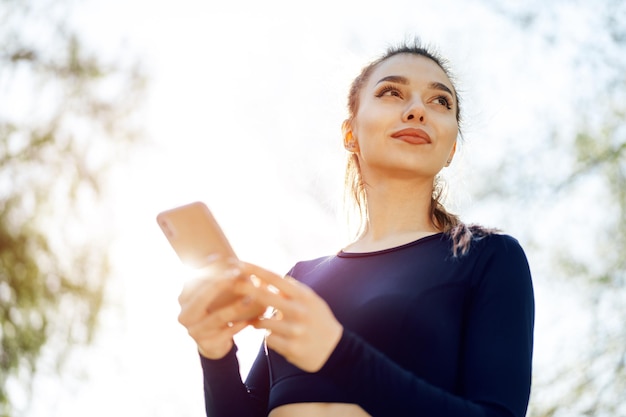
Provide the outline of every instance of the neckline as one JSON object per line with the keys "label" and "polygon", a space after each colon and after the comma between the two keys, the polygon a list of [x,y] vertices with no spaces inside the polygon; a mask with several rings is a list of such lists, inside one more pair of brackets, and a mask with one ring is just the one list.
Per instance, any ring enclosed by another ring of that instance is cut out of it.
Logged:
{"label": "neckline", "polygon": [[345,251],[342,248],[337,254],[336,256],[350,258],[377,255],[383,254],[406,248],[407,247],[412,246],[432,240],[436,238],[440,238],[445,232],[438,232],[433,234],[421,237],[417,239],[400,245],[382,249],[373,251],[361,252],[355,252]]}

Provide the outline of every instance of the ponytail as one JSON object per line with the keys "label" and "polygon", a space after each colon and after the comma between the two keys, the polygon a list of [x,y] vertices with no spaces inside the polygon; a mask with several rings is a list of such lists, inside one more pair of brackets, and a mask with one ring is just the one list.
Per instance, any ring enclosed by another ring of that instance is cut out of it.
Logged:
{"label": "ponytail", "polygon": [[444,233],[448,235],[452,242],[452,254],[454,258],[464,256],[469,251],[472,241],[481,239],[485,236],[500,232],[497,229],[489,228],[474,224],[467,225],[460,220],[459,216],[448,212],[445,208],[442,202],[444,189],[440,181],[436,179],[431,202],[431,218],[435,226]]}

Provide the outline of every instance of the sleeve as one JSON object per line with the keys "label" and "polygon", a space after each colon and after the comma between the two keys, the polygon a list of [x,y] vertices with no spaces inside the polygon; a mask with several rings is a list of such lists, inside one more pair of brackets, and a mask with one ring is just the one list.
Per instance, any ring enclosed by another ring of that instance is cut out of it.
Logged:
{"label": "sleeve", "polygon": [[239,370],[239,363],[236,355],[237,349],[234,344],[232,349],[223,359],[213,360],[200,356],[204,379],[205,408],[207,417],[266,417],[269,391],[269,379],[268,370],[264,347],[262,346],[246,380],[246,385],[242,382]]}
{"label": "sleeve", "polygon": [[404,369],[349,330],[345,330],[337,346],[320,372],[331,378],[357,398],[360,406],[374,417],[389,416],[494,417],[524,417],[527,408],[530,392],[534,318],[534,297],[528,264],[522,249],[513,238],[498,237],[485,246],[475,266],[475,277],[471,292],[471,300],[468,306],[459,382],[458,394],[454,395],[430,384]]}

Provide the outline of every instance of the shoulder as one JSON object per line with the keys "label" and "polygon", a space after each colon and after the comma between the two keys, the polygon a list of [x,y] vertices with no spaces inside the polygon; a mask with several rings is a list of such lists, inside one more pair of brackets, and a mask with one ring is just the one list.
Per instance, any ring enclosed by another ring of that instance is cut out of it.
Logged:
{"label": "shoulder", "polygon": [[463,257],[467,255],[475,255],[477,251],[492,250],[500,248],[515,250],[523,252],[520,243],[513,237],[503,233],[498,229],[475,224],[467,224],[461,223],[445,233],[449,238],[453,255],[455,257]]}
{"label": "shoulder", "polygon": [[326,256],[313,259],[299,261],[291,268],[287,274],[288,275],[297,279],[302,276],[317,269],[321,266],[331,262],[334,256]]}
{"label": "shoulder", "polygon": [[518,239],[497,229],[471,224],[460,224],[447,233],[453,258],[463,262],[466,266],[473,265],[469,267],[475,272],[474,277],[501,275],[514,275],[524,277],[530,277],[530,270],[525,252]]}
{"label": "shoulder", "polygon": [[474,238],[474,243],[476,250],[486,255],[502,257],[509,259],[512,258],[522,258],[526,259],[525,252],[517,238],[504,233],[497,232]]}
{"label": "shoulder", "polygon": [[532,299],[532,282],[530,266],[524,250],[518,240],[513,236],[503,233],[491,233],[475,240],[467,256],[473,259],[473,269],[472,280],[473,286],[484,289],[489,288],[499,293],[510,292],[512,297],[517,298],[526,292]]}

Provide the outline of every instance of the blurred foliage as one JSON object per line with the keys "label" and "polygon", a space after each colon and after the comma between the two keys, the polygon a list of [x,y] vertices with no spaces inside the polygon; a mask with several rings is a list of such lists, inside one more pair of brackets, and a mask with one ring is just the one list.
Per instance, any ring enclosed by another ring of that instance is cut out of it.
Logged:
{"label": "blurred foliage", "polygon": [[[589,303],[591,318],[588,338],[582,339],[579,347],[583,348],[577,363],[573,364],[559,379],[565,379],[570,387],[569,393],[545,409],[538,409],[535,415],[541,417],[568,415],[610,416],[624,415],[626,408],[623,397],[626,390],[626,328],[624,324],[626,317],[626,101],[622,108],[605,114],[605,124],[598,130],[582,130],[575,138],[576,163],[567,181],[561,185],[559,192],[565,192],[584,177],[595,177],[602,182],[606,197],[604,201],[588,201],[590,215],[604,216],[605,228],[597,231],[595,262],[584,262],[563,252],[556,260],[571,279],[573,284],[584,282],[582,289]],[[621,89],[626,93],[626,76]],[[560,382],[556,379],[551,385]]]}
{"label": "blurred foliage", "polygon": [[[589,322],[580,322],[577,346],[569,347],[576,351],[576,360],[546,378],[535,380],[529,415],[533,417],[571,416],[609,416],[626,415],[624,396],[626,389],[626,248],[626,3],[619,0],[603,0],[591,3],[552,0],[510,4],[493,2],[493,7],[530,33],[540,33],[554,49],[567,48],[574,51],[571,66],[578,84],[570,87],[581,92],[578,101],[570,103],[576,119],[573,126],[564,126],[562,120],[555,119],[545,140],[525,154],[518,153],[501,164],[501,181],[489,184],[482,192],[508,201],[515,200],[524,210],[531,211],[533,205],[540,207],[538,214],[558,200],[566,202],[561,207],[574,207],[582,205],[585,218],[574,224],[564,222],[562,227],[583,230],[586,249],[583,257],[574,248],[582,243],[560,238],[559,244],[534,242],[539,251],[547,253],[556,276],[568,277],[560,284],[576,288],[585,304],[577,306],[588,315]],[[557,31],[567,26],[554,21],[576,15],[584,15],[585,28],[575,24],[569,34]],[[575,37],[584,29],[591,29],[592,37]],[[537,375],[546,370],[535,370]],[[559,106],[567,105],[560,100]]]}
{"label": "blurred foliage", "polygon": [[88,50],[70,25],[71,3],[40,0],[0,0],[0,401],[0,417],[16,416],[20,412],[12,399],[12,392],[28,397],[33,376],[43,368],[59,370],[73,345],[90,342],[96,326],[98,313],[101,307],[109,265],[107,259],[107,213],[101,202],[107,171],[140,136],[137,119],[133,116],[144,89],[144,77],[136,64],[118,57],[110,62]]}

